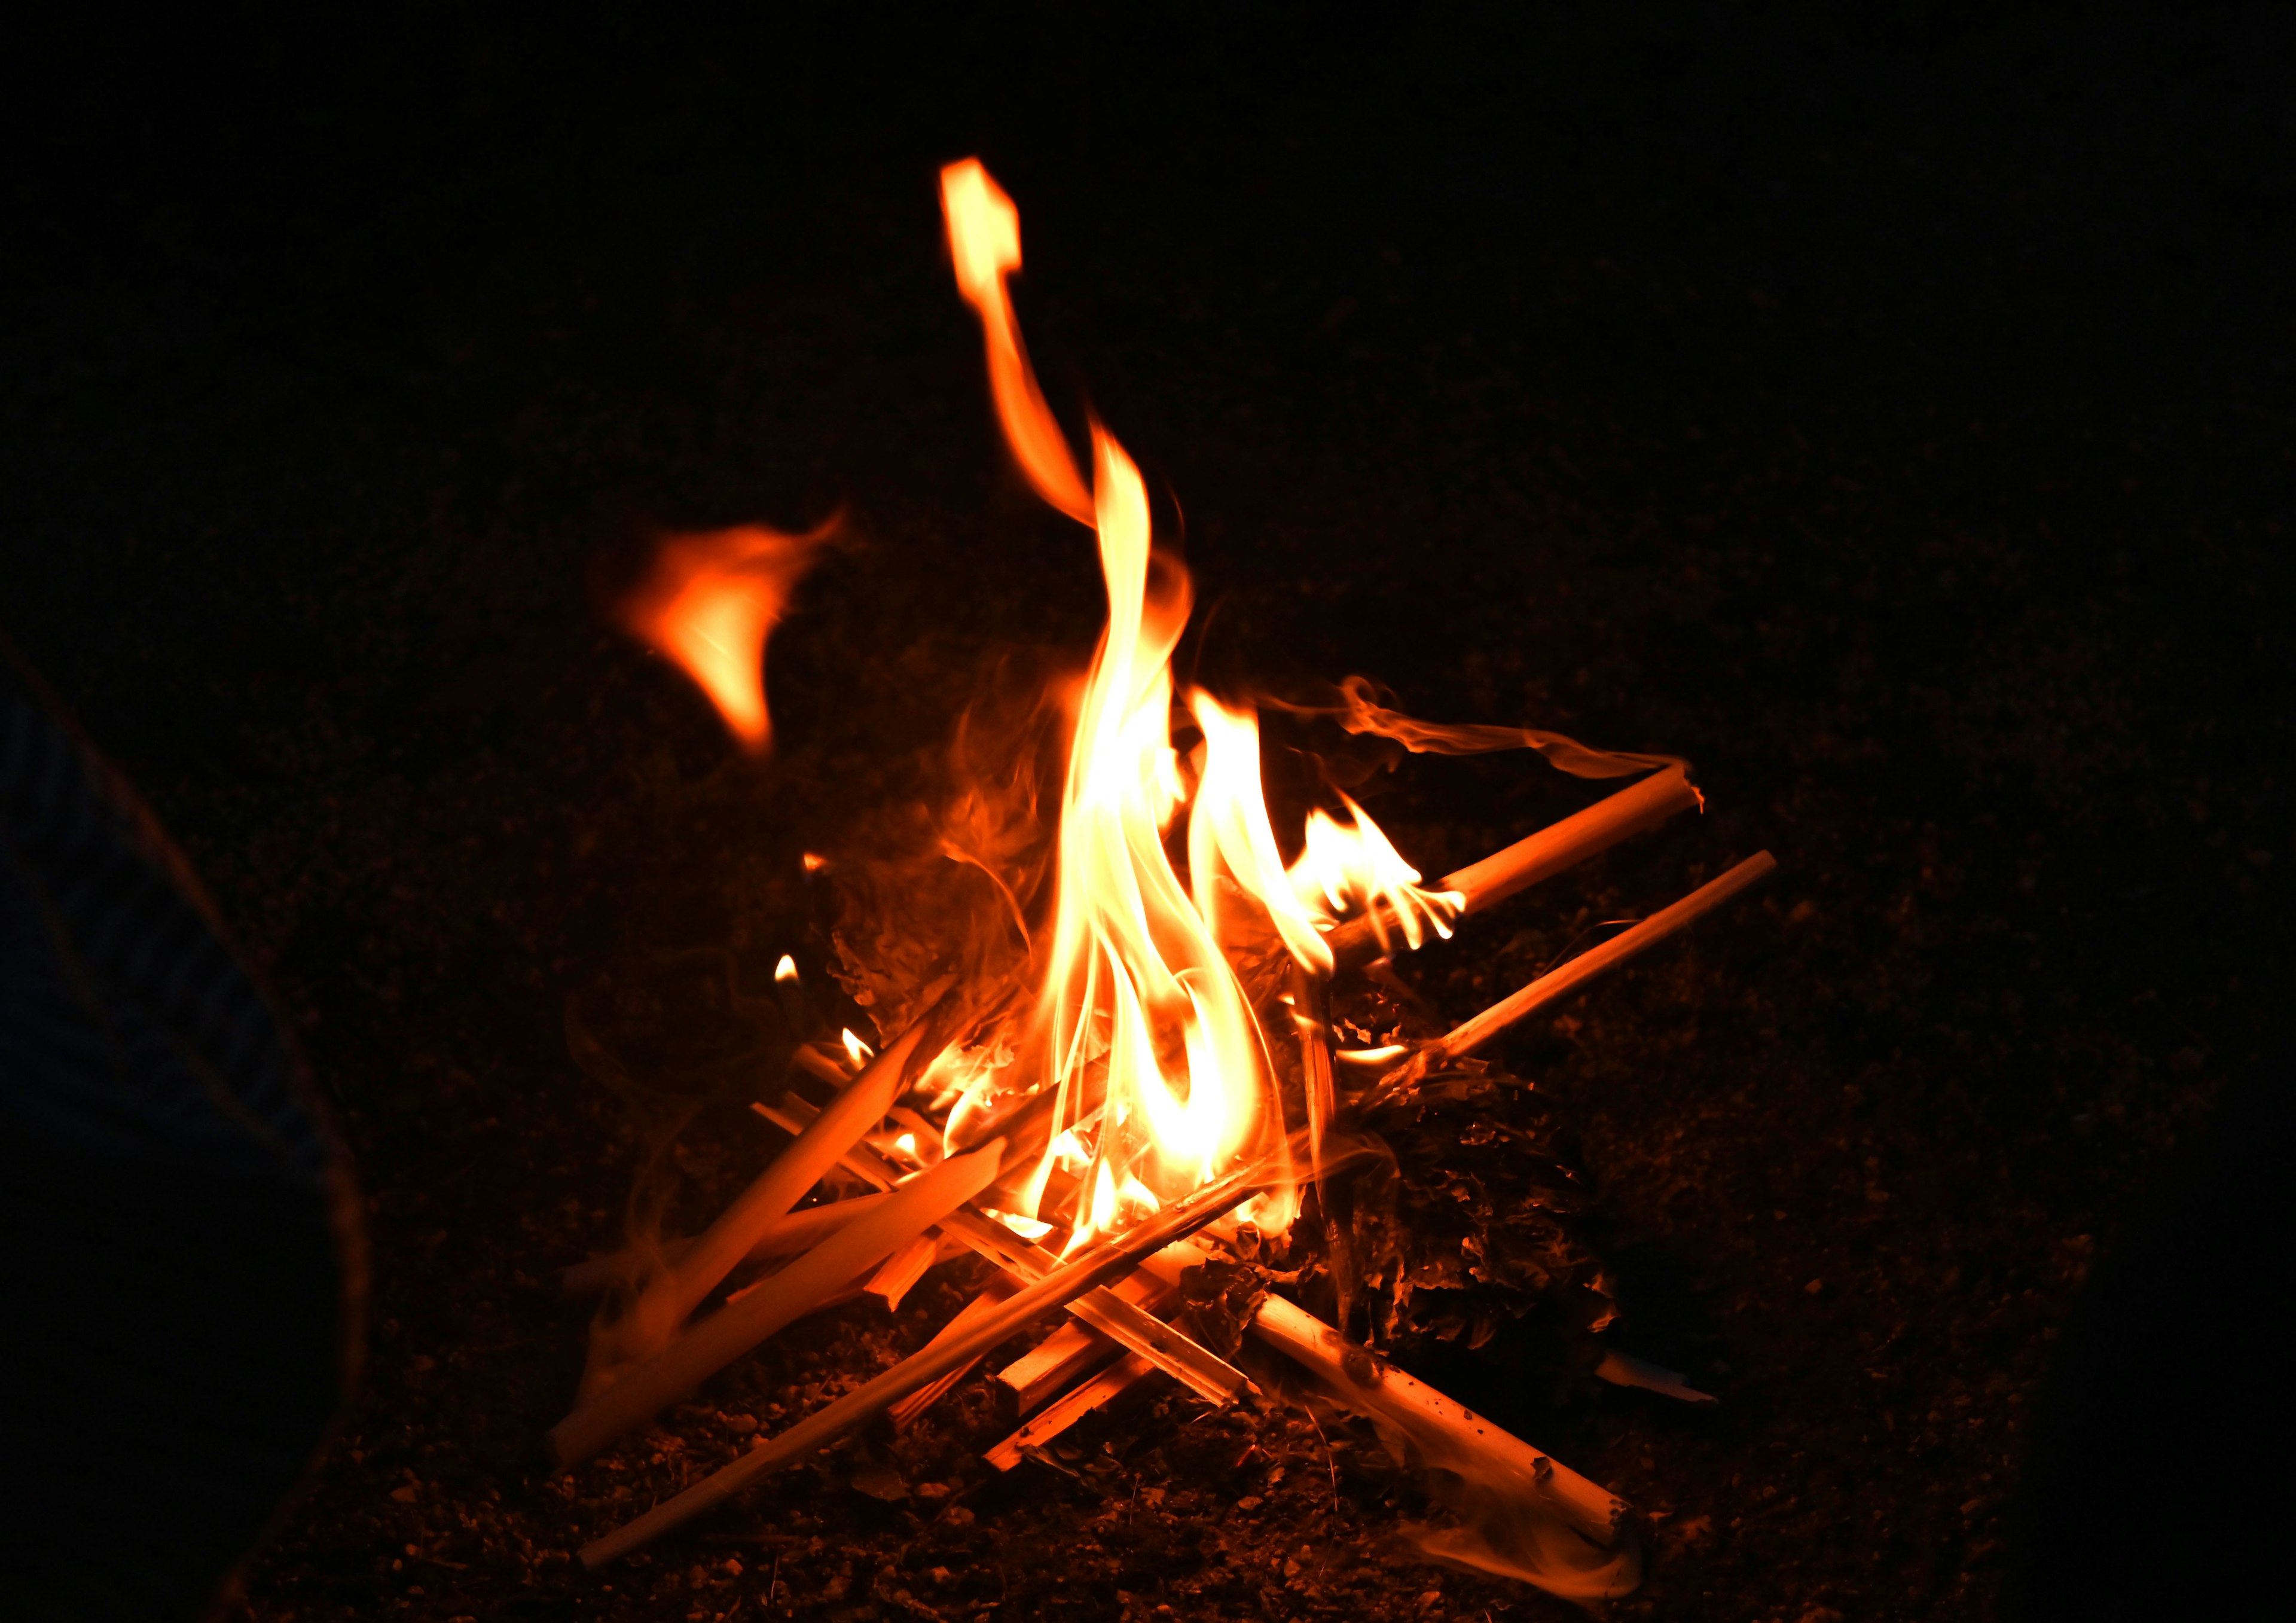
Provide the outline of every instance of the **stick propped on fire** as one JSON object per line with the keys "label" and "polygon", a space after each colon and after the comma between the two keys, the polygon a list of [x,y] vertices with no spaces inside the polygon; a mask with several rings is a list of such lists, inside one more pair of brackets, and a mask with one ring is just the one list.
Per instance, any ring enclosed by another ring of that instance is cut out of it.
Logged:
{"label": "stick propped on fire", "polygon": [[[863,1283],[890,1304],[951,1249],[978,1254],[994,1272],[971,1304],[915,1354],[582,1553],[591,1565],[624,1553],[889,1408],[904,1426],[1016,1331],[1060,1314],[1064,1324],[1001,1374],[1025,1422],[990,1455],[1001,1467],[1131,1386],[1168,1375],[1208,1403],[1233,1402],[1250,1383],[1210,1340],[1237,1348],[1176,1311],[1215,1265],[1248,1273],[1261,1238],[1284,1244],[1311,1183],[1325,1225],[1340,1328],[1257,1284],[1246,1323],[1229,1324],[1307,1369],[1329,1394],[1504,1511],[1429,1550],[1585,1598],[1622,1593],[1639,1578],[1631,1524],[1617,1498],[1405,1374],[1344,1335],[1353,1275],[1332,1208],[1369,1107],[1628,959],[1742,889],[1771,865],[1765,853],[1453,1030],[1416,1046],[1337,1053],[1329,1007],[1335,981],[1401,943],[1408,947],[1700,801],[1682,762],[1593,750],[1554,734],[1493,727],[1435,728],[1381,708],[1352,680],[1341,725],[1396,738],[1415,751],[1531,747],[1579,776],[1648,775],[1610,798],[1429,888],[1355,802],[1309,813],[1296,860],[1285,864],[1264,796],[1255,712],[1175,683],[1171,661],[1192,609],[1188,571],[1154,542],[1144,480],[1119,443],[1094,423],[1088,482],[1030,371],[1004,279],[1021,265],[1017,210],[976,161],[943,172],[943,200],[958,287],[981,316],[995,410],[1017,463],[1047,503],[1095,531],[1109,616],[1077,701],[1053,846],[1053,891],[1030,914],[999,878],[1002,901],[1030,939],[1031,996],[1015,1006],[956,976],[918,992],[925,1013],[847,1069],[812,1054],[837,1089],[820,1107],[796,1097],[758,1108],[792,1141],[706,1232],[677,1245],[620,1312],[603,1317],[580,1405],[552,1434],[562,1461],[600,1449],[786,1324]],[[992,1002],[1000,1012],[995,1062],[955,1066],[964,1029]],[[792,1215],[818,1183],[840,1167],[880,1193]],[[734,1267],[802,1250],[795,1262],[709,1307]],[[927,1078],[962,1074],[924,1119]],[[1343,1090],[1333,1061],[1372,1086]],[[1305,1122],[1286,1121],[1287,1086]]]}

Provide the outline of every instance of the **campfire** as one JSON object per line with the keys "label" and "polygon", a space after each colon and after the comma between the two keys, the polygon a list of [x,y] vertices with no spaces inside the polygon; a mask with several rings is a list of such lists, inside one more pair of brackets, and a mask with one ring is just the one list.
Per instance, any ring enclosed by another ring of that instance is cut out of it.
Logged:
{"label": "campfire", "polygon": [[[581,1551],[590,1567],[614,1561],[873,1421],[906,1429],[985,1361],[1031,1332],[1035,1343],[989,1372],[1017,1424],[985,1454],[1005,1471],[1044,1451],[1063,1430],[1143,1383],[1175,1382],[1204,1405],[1228,1406],[1262,1389],[1239,1364],[1274,1356],[1290,1389],[1361,1417],[1423,1471],[1456,1521],[1420,1536],[1425,1552],[1587,1601],[1631,1590],[1641,1575],[1633,1518],[1617,1496],[1399,1369],[1377,1346],[1412,1285],[1373,1236],[1364,1184],[1397,1179],[1397,1152],[1377,1125],[1442,1094],[1496,1086],[1478,1052],[1754,884],[1774,865],[1766,852],[1560,963],[1453,1029],[1437,1030],[1398,994],[1390,961],[1701,799],[1681,760],[1607,751],[1528,728],[1435,725],[1398,713],[1362,678],[1294,714],[1410,754],[1530,750],[1575,776],[1635,780],[1605,800],[1429,885],[1344,790],[1330,784],[1285,852],[1266,797],[1256,708],[1176,682],[1172,659],[1191,619],[1190,574],[1157,539],[1143,474],[1104,426],[1091,424],[1087,477],[1033,375],[1006,283],[1021,263],[1017,210],[977,160],[944,170],[941,196],[958,291],[981,319],[995,414],[1030,488],[1095,537],[1109,612],[1082,681],[1046,697],[1066,748],[1056,798],[980,792],[971,810],[1018,828],[1010,840],[947,840],[946,853],[986,874],[968,948],[874,965],[881,1048],[849,1031],[797,1049],[795,1086],[754,1106],[790,1143],[700,1234],[631,1248],[569,1271],[569,1290],[605,1291],[577,1404],[549,1437],[566,1465],[613,1445],[801,1316],[864,1296],[895,1307],[932,1267],[977,1257],[986,1283],[923,1348]],[[824,537],[747,528],[676,539],[625,610],[627,623],[706,691],[742,746],[762,752],[771,735],[760,668],[767,636]],[[1696,1400],[1679,1378],[1604,1348],[1597,1373]],[[775,975],[802,1037],[815,1018],[793,959]]]}

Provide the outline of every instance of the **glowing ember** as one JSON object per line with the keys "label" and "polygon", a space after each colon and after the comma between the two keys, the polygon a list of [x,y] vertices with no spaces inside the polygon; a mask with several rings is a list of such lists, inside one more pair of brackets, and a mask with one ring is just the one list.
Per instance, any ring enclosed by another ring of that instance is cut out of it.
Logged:
{"label": "glowing ember", "polygon": [[770,744],[771,727],[763,682],[763,657],[767,638],[832,526],[796,537],[754,525],[674,537],[663,543],[650,575],[620,607],[628,629],[683,668],[711,700],[737,739],[752,753],[762,753]]}

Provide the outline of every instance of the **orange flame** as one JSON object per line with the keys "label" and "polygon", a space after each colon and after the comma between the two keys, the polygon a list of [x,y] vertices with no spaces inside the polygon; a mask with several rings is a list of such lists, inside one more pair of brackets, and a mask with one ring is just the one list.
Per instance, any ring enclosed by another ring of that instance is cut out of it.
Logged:
{"label": "orange flame", "polygon": [[791,594],[833,524],[795,537],[754,525],[671,537],[663,543],[648,577],[620,605],[623,622],[634,634],[680,666],[704,691],[745,750],[762,754],[770,745],[771,725],[764,689],[763,658],[767,637],[781,618]]}
{"label": "orange flame", "polygon": [[1466,898],[1456,891],[1429,891],[1419,887],[1420,873],[1404,860],[1361,807],[1343,793],[1340,796],[1352,817],[1352,826],[1344,826],[1320,809],[1309,813],[1305,848],[1288,877],[1300,904],[1313,914],[1318,928],[1328,929],[1354,904],[1364,904],[1382,947],[1387,945],[1385,913],[1391,911],[1411,948],[1418,948],[1429,930],[1447,939],[1449,921],[1464,908]]}
{"label": "orange flame", "polygon": [[947,166],[941,172],[942,201],[959,292],[976,308],[983,325],[992,395],[1008,444],[1034,488],[1048,504],[1083,524],[1095,523],[1094,499],[1086,490],[1071,452],[1038,387],[1022,344],[1005,280],[1021,263],[1017,209],[975,158]]}
{"label": "orange flame", "polygon": [[[1350,904],[1385,900],[1415,944],[1424,920],[1440,931],[1456,899],[1417,889],[1417,876],[1352,801],[1352,828],[1315,813],[1300,862],[1285,870],[1265,804],[1257,717],[1193,689],[1184,696],[1205,744],[1191,783],[1170,739],[1176,693],[1170,661],[1193,604],[1187,570],[1152,545],[1149,508],[1140,472],[1113,437],[1093,425],[1094,485],[1087,490],[1030,372],[1003,278],[1020,263],[1017,210],[975,160],[943,170],[943,199],[959,288],[983,319],[993,396],[1008,445],[1045,500],[1095,529],[1110,614],[1079,701],[1057,832],[1057,895],[1031,1038],[1054,1099],[1047,1146],[1019,1196],[1026,1216],[1037,1217],[1055,1171],[1071,1180],[1070,1245],[1126,1222],[1226,1169],[1242,1154],[1286,1143],[1265,1038],[1228,953],[1265,919],[1303,968],[1327,975],[1333,961],[1323,935]],[[1298,1199],[1288,1184],[1261,1196],[1245,1214],[1270,1233],[1288,1229]],[[1188,883],[1175,870],[1165,837],[1185,808]]]}

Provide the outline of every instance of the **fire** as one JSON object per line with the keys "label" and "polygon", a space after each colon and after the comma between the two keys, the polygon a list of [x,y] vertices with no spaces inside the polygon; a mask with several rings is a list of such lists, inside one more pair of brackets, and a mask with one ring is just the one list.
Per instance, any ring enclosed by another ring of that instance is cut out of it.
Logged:
{"label": "fire", "polygon": [[[1030,1037],[1036,1061],[1054,1100],[1047,1143],[1018,1201],[1037,1217],[1056,1172],[1070,1182],[1071,1245],[1130,1222],[1258,1151],[1281,1152],[1285,1132],[1266,1037],[1229,956],[1241,931],[1271,927],[1305,970],[1328,975],[1333,959],[1321,935],[1349,904],[1385,901],[1415,945],[1424,923],[1441,931],[1456,898],[1418,889],[1416,874],[1351,801],[1351,827],[1315,813],[1300,861],[1287,872],[1265,806],[1256,716],[1193,689],[1183,699],[1203,742],[1190,771],[1172,739],[1176,694],[1170,660],[1191,612],[1192,587],[1185,568],[1155,545],[1140,472],[1114,438],[1095,423],[1090,493],[1031,373],[1004,279],[1020,262],[1017,209],[975,160],[943,170],[942,194],[958,288],[982,318],[992,395],[1008,445],[1045,500],[1095,529],[1110,609],[1078,709],[1057,832],[1057,894]],[[1287,1229],[1298,1202],[1288,1187],[1261,1198],[1250,1216],[1271,1232]],[[1167,837],[1185,810],[1188,881],[1175,870]]]}
{"label": "fire", "polygon": [[1341,793],[1353,823],[1345,827],[1319,808],[1308,814],[1304,852],[1287,875],[1300,906],[1311,914],[1319,928],[1327,929],[1357,905],[1363,906],[1383,948],[1387,944],[1387,914],[1398,921],[1409,948],[1420,947],[1429,929],[1446,939],[1450,936],[1449,922],[1463,909],[1465,898],[1456,890],[1430,891],[1419,888],[1420,873],[1404,860],[1373,822],[1351,799]]}
{"label": "fire", "polygon": [[813,533],[792,536],[754,525],[672,537],[663,544],[648,577],[620,607],[624,622],[633,633],[680,666],[705,692],[746,750],[762,754],[770,744],[771,728],[763,681],[763,657],[767,637],[835,521]]}
{"label": "fire", "polygon": [[1021,341],[1004,277],[1021,265],[1017,209],[976,159],[948,165],[942,172],[942,197],[957,286],[982,319],[992,393],[1007,439],[1023,471],[1040,496],[1054,508],[1087,525],[1096,523],[1095,500],[1086,489],[1073,456],[1040,391]]}

